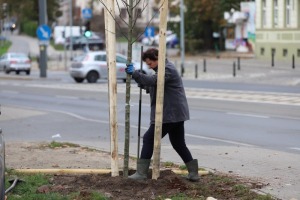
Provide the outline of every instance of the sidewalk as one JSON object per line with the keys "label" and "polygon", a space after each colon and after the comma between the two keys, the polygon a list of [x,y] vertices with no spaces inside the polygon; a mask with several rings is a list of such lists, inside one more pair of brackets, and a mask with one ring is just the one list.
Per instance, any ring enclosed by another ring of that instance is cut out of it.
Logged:
{"label": "sidewalk", "polygon": [[[195,55],[185,55],[184,60],[184,69],[183,78],[186,79],[209,80],[220,81],[237,82],[255,83],[279,85],[296,86],[300,85],[300,63],[299,58],[296,57],[294,70],[292,67],[292,62],[275,61],[275,66],[271,67],[271,60],[257,60],[252,53],[240,53],[232,51],[219,52],[220,58],[217,58],[214,51],[210,51]],[[56,51],[50,44],[47,49],[47,52],[49,60],[47,66],[49,71],[68,71],[70,63],[70,52]],[[28,48],[26,49],[31,56],[37,56],[39,53],[38,39],[21,35],[11,35],[10,37],[13,42],[10,50],[12,51],[19,48],[20,41],[24,41]],[[175,64],[179,72],[182,73],[181,62],[181,56],[178,50],[174,49],[166,49],[169,55],[168,59]],[[123,44],[117,44],[119,51],[123,51],[127,44],[121,43]],[[33,61],[33,70],[38,70],[38,64]],[[82,51],[72,51],[73,56],[79,55]],[[138,45],[134,47],[136,52],[138,52]],[[235,64],[235,71],[234,68],[234,62]],[[238,63],[238,57],[240,58]]]}

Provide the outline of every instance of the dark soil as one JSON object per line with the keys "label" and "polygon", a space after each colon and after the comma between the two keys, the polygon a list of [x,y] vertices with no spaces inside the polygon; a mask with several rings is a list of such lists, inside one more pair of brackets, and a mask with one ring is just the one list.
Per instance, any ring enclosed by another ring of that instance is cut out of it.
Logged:
{"label": "dark soil", "polygon": [[[239,199],[250,200],[257,199],[258,194],[250,190],[262,188],[263,184],[248,180],[242,180],[241,178],[232,176],[211,174],[202,176],[199,182],[191,182],[185,179],[184,176],[173,173],[171,170],[165,170],[160,172],[160,176],[157,180],[151,179],[151,172],[149,172],[147,180],[133,180],[123,177],[120,172],[120,176],[113,177],[109,174],[74,175],[55,175],[51,180],[51,185],[44,189],[39,190],[39,192],[58,192],[65,195],[76,192],[80,192],[80,193],[76,200],[92,200],[92,192],[97,192],[101,193],[107,197],[107,199],[118,200],[127,200],[142,199],[144,200],[163,199],[175,197],[182,197],[179,199],[205,199],[208,197],[213,197],[217,199]],[[129,174],[135,173],[134,171],[130,171]]]}

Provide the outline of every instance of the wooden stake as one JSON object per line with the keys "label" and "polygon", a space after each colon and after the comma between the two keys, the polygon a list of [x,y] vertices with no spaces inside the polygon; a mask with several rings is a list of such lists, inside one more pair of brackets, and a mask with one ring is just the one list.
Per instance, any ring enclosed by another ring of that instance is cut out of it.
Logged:
{"label": "wooden stake", "polygon": [[164,80],[165,75],[166,43],[167,18],[168,8],[168,0],[164,0],[162,5],[160,9],[160,14],[159,37],[159,45],[158,68],[157,90],[156,105],[155,128],[154,145],[153,162],[152,179],[158,179],[160,174],[160,161],[161,141],[163,113],[164,88],[165,78]]}
{"label": "wooden stake", "polygon": [[116,45],[115,47],[116,42],[115,27],[114,14],[115,16],[114,0],[106,0],[106,5],[108,10],[105,10],[105,23],[106,45],[107,61],[109,77],[108,80],[108,84],[109,92],[108,90],[109,106],[109,114],[111,141],[111,172],[112,176],[119,176],[118,161],[118,136],[117,113],[117,91],[116,68]]}

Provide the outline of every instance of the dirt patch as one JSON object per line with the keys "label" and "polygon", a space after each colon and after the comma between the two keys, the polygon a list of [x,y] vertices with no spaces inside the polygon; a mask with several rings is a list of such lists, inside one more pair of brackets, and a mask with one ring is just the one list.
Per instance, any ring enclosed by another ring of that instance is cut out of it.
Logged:
{"label": "dirt patch", "polygon": [[[160,176],[157,180],[151,179],[151,171],[149,172],[147,180],[141,180],[139,181],[126,178],[121,175],[117,177],[113,177],[109,174],[89,175],[55,175],[51,181],[51,185],[43,186],[41,192],[47,191],[50,192],[58,192],[64,195],[80,191],[79,196],[75,199],[80,200],[92,200],[92,193],[95,191],[102,193],[109,199],[116,200],[149,199],[165,199],[175,197],[181,197],[181,199],[205,199],[210,196],[219,199],[240,199],[240,198],[252,200],[257,198],[257,194],[251,191],[247,192],[247,197],[245,197],[244,188],[242,184],[252,189],[262,188],[262,184],[243,180],[238,177],[231,177],[219,174],[211,174],[202,176],[199,182],[191,182],[185,179],[185,177],[174,173],[170,170],[161,171]],[[130,174],[135,172],[130,170]]]}
{"label": "dirt patch", "polygon": [[[79,195],[73,200],[93,200],[93,192],[104,194],[107,199],[117,200],[148,199],[165,199],[175,197],[180,197],[180,199],[205,199],[210,196],[219,199],[241,199],[248,200],[256,199],[257,194],[249,189],[259,189],[265,185],[256,181],[231,175],[221,174],[215,172],[201,177],[199,182],[191,182],[185,179],[185,175],[176,174],[170,170],[161,170],[158,180],[151,179],[152,175],[151,170],[149,170],[148,179],[143,181],[131,180],[123,176],[121,171],[120,176],[114,177],[109,174],[55,174],[50,180],[50,184],[39,187],[37,192],[42,193],[57,192],[66,195],[73,193],[79,192]],[[74,169],[83,168],[90,168],[97,169],[110,167],[110,154],[106,152],[80,147],[74,147],[48,148],[47,144],[33,143],[8,143],[6,146],[6,165],[8,169],[27,168],[33,169],[58,168],[70,168]],[[135,169],[136,160],[130,160],[131,165],[130,168]],[[135,170],[130,170],[129,174],[133,174]],[[245,197],[245,190],[250,190],[247,192],[247,197]],[[121,157],[120,164],[123,158]]]}

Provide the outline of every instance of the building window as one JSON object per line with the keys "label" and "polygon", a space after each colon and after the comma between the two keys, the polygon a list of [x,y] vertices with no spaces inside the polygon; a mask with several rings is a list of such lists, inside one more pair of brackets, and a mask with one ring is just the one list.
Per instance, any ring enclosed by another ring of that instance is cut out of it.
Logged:
{"label": "building window", "polygon": [[274,27],[277,27],[278,25],[278,0],[274,0],[273,3],[273,19]]}
{"label": "building window", "polygon": [[152,14],[153,18],[159,18],[159,9],[157,8],[153,8]]}
{"label": "building window", "polygon": [[283,49],[283,57],[287,57],[288,53],[288,50],[287,49]]}
{"label": "building window", "polygon": [[286,21],[286,26],[290,26],[291,20],[291,0],[286,0],[286,19],[285,23]]}
{"label": "building window", "polygon": [[127,13],[127,9],[126,8],[122,8],[120,12],[120,17],[124,19],[125,17],[126,19]]}
{"label": "building window", "polygon": [[142,12],[140,8],[136,8],[138,9],[135,9],[135,18],[141,18],[142,16]]}
{"label": "building window", "polygon": [[266,0],[262,0],[262,25],[265,26],[266,26],[266,19],[267,21],[266,16]]}
{"label": "building window", "polygon": [[260,54],[263,56],[265,53],[265,49],[263,48],[260,49]]}
{"label": "building window", "polygon": [[276,52],[276,49],[274,48],[271,49],[271,54],[275,56]]}

